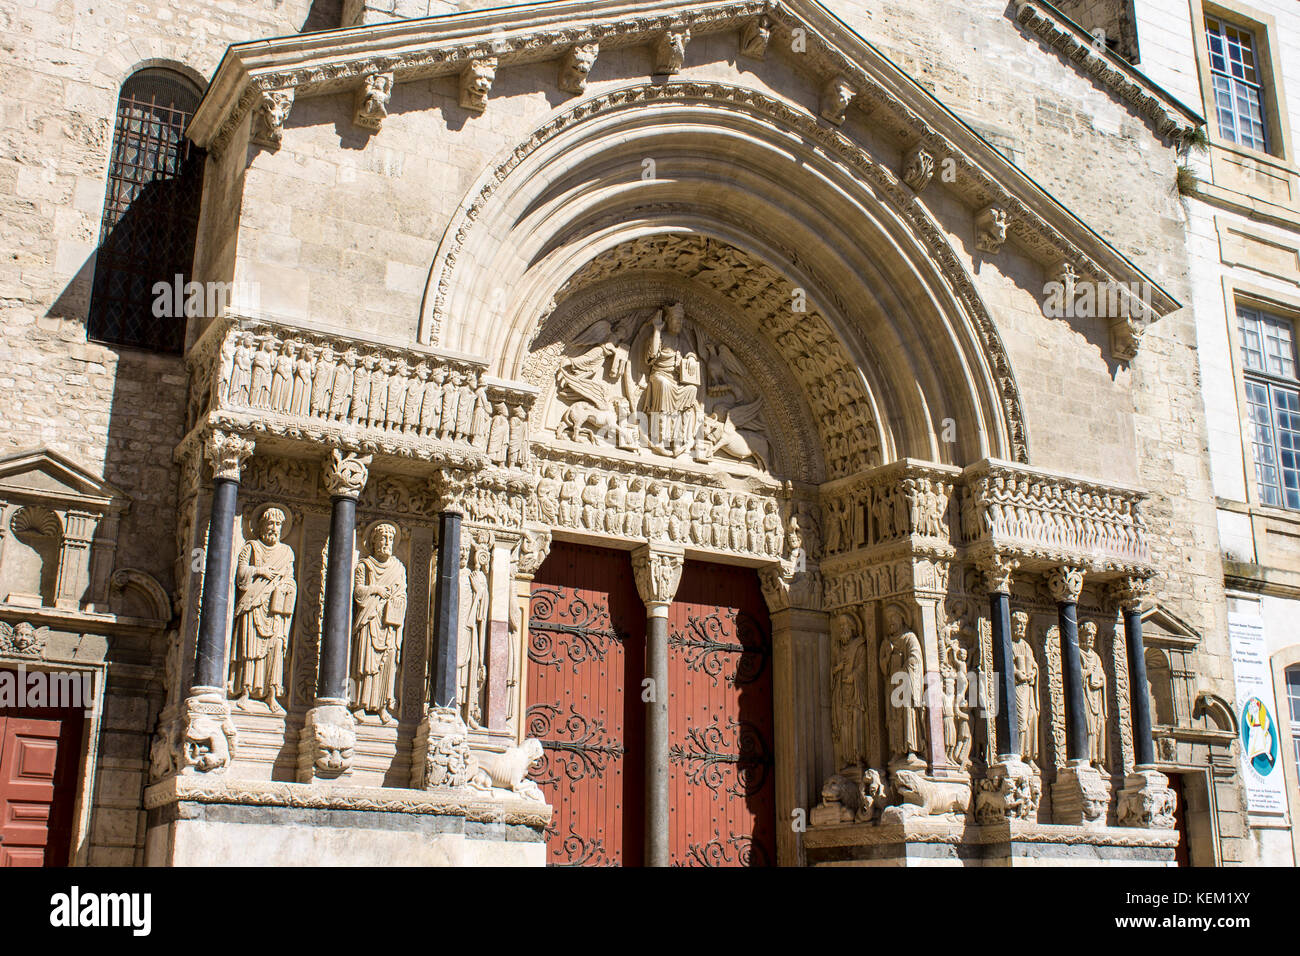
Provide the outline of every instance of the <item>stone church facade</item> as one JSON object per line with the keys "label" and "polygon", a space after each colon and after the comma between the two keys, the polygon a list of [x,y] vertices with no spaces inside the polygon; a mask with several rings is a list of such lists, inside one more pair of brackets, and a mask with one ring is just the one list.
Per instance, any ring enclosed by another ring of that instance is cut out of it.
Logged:
{"label": "stone church facade", "polygon": [[1252,863],[1278,852],[1245,806],[1226,585],[1244,576],[1220,555],[1225,506],[1209,433],[1194,223],[1178,170],[1205,135],[1202,99],[1152,77],[1138,53],[1148,5],[764,0],[550,2],[486,10],[410,0],[213,2],[186,13],[114,3],[5,8],[4,231],[0,507],[0,669],[45,687],[64,674],[92,691],[80,709],[39,701],[5,739],[50,754],[48,822],[0,842],[5,861],[116,865],[247,863],[494,864]]}

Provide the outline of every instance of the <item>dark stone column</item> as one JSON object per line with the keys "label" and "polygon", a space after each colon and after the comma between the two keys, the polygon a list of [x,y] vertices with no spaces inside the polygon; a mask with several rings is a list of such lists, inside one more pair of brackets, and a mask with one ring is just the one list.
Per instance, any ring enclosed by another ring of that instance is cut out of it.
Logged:
{"label": "dark stone column", "polygon": [[445,510],[440,513],[434,594],[434,619],[430,668],[430,698],[434,707],[452,709],[456,708],[458,690],[456,682],[461,534],[461,514],[453,510]]}
{"label": "dark stone column", "polygon": [[1142,629],[1142,599],[1145,592],[1145,582],[1136,578],[1120,583],[1119,594],[1123,617],[1130,678],[1130,696],[1132,712],[1132,728],[1136,766],[1140,768],[1154,766],[1156,762],[1154,748]]}
{"label": "dark stone column", "polygon": [[684,559],[683,549],[644,546],[633,553],[633,567],[638,590],[647,610],[646,643],[646,676],[651,682],[643,693],[649,692],[646,720],[645,779],[645,866],[666,867],[670,865],[668,665],[668,611],[680,580]]}
{"label": "dark stone column", "polygon": [[356,523],[356,496],[334,495],[331,499],[331,519],[321,634],[317,694],[318,701],[344,701],[347,696],[348,663],[352,593],[353,554]]}
{"label": "dark stone column", "polygon": [[995,557],[984,565],[985,584],[989,591],[989,597],[996,711],[995,720],[996,747],[994,755],[1001,761],[1014,757],[1018,758],[1020,753],[1019,724],[1016,705],[1009,599],[1012,572],[1016,566],[1015,562]]}
{"label": "dark stone column", "polygon": [[216,694],[225,697],[226,675],[226,630],[228,621],[232,556],[233,530],[241,472],[244,461],[253,453],[254,441],[217,431],[209,439],[206,451],[214,471],[214,490],[205,551],[205,576],[199,611],[193,693]]}
{"label": "dark stone column", "polygon": [[1078,641],[1077,602],[1081,592],[1083,575],[1080,569],[1066,567],[1053,570],[1048,576],[1049,588],[1058,606],[1068,759],[1072,761],[1087,760],[1089,753],[1080,653]]}

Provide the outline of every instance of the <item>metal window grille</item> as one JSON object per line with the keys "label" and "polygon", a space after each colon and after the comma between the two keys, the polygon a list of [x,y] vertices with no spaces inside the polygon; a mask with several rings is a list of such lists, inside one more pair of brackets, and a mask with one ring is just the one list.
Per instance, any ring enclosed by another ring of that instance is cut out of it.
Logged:
{"label": "metal window grille", "polygon": [[199,91],[183,77],[171,71],[151,69],[136,73],[125,82],[119,97],[89,316],[89,334],[92,339],[164,352],[180,353],[184,340],[184,315],[154,315],[155,283],[187,282],[191,271],[197,227],[205,153],[184,138],[184,129],[200,98]]}
{"label": "metal window grille", "polygon": [[1234,26],[1214,17],[1206,17],[1206,29],[1216,110],[1221,135],[1226,139],[1253,149],[1268,152],[1267,132],[1263,116],[1262,87],[1255,57],[1253,35],[1248,31]]}

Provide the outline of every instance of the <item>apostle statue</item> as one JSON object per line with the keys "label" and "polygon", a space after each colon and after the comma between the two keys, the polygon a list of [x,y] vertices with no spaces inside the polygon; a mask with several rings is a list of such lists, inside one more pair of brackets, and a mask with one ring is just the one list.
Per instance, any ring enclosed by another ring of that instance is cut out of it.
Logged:
{"label": "apostle statue", "polygon": [[385,725],[394,721],[398,662],[407,606],[407,580],[405,567],[393,552],[398,534],[397,526],[382,521],[372,528],[368,537],[369,554],[359,562],[354,576],[353,647],[352,665],[354,690],[352,705],[354,716],[360,719],[363,714],[377,714]]}
{"label": "apostle statue", "polygon": [[1036,766],[1039,758],[1039,669],[1032,646],[1027,639],[1028,615],[1021,610],[1012,614],[1012,658],[1020,754],[1023,760],[1032,766]]}
{"label": "apostle statue", "polygon": [[273,714],[283,714],[284,710],[279,701],[284,692],[283,675],[287,646],[296,599],[293,550],[280,540],[287,516],[279,507],[270,506],[263,509],[257,519],[258,539],[247,542],[239,553],[235,577],[236,595],[231,661],[231,694],[238,709],[247,711],[250,698],[264,701]]}
{"label": "apostle statue", "polygon": [[1097,625],[1089,620],[1079,627],[1080,663],[1084,696],[1086,725],[1089,745],[1089,762],[1099,770],[1105,772],[1106,744],[1106,719],[1107,715],[1106,692],[1107,681],[1102,660],[1095,648]]}
{"label": "apostle statue", "polygon": [[490,596],[488,573],[491,553],[482,543],[477,543],[463,550],[460,579],[460,609],[462,624],[457,649],[458,684],[465,711],[464,718],[469,727],[478,728],[482,726],[483,712],[482,692],[486,682],[486,655],[489,624]]}
{"label": "apostle statue", "polygon": [[923,765],[925,749],[924,686],[924,659],[921,644],[916,634],[907,626],[904,612],[898,606],[889,606],[885,612],[886,638],[880,645],[879,663],[886,685],[886,718],[890,761],[910,766]]}
{"label": "apostle statue", "polygon": [[857,764],[865,748],[867,700],[865,682],[867,678],[866,657],[866,640],[854,616],[841,613],[832,622],[834,664],[832,668],[832,681],[833,735],[838,767]]}

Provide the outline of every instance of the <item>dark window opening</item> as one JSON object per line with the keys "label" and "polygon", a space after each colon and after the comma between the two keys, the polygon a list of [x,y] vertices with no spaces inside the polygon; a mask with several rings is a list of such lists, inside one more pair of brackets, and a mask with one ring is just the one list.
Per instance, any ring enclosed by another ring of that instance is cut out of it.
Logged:
{"label": "dark window opening", "polygon": [[155,310],[156,283],[189,282],[195,246],[205,153],[186,139],[183,132],[201,97],[198,89],[180,74],[164,69],[147,69],[134,74],[123,84],[118,104],[88,323],[89,338],[99,341],[177,354],[184,348],[185,317],[173,314],[171,294],[161,308]]}

